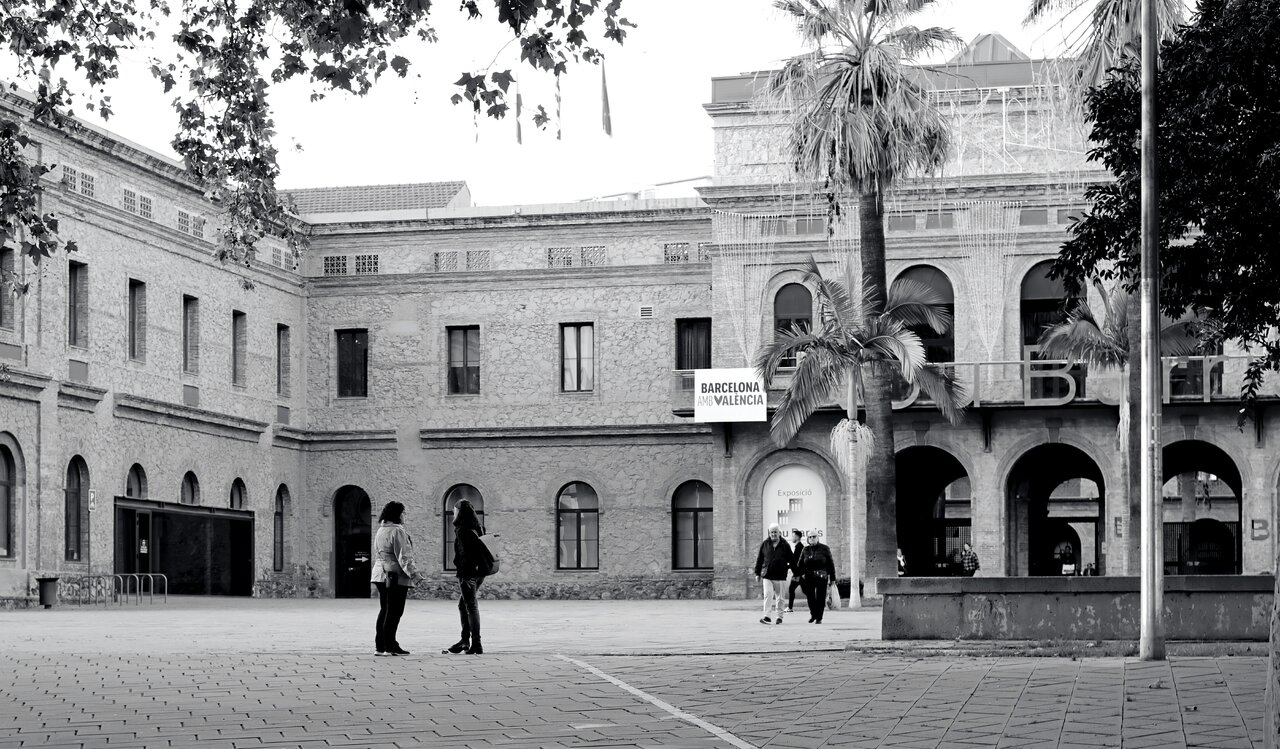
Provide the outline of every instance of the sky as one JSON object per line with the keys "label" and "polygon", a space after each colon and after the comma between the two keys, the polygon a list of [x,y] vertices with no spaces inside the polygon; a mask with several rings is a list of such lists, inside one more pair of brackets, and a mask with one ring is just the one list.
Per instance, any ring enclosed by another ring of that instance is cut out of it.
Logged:
{"label": "sky", "polygon": [[[556,139],[554,125],[541,132],[525,121],[522,144],[517,144],[514,120],[473,119],[469,106],[449,104],[453,83],[464,70],[511,68],[519,80],[527,113],[537,102],[554,111],[552,77],[519,66],[517,44],[509,44],[494,16],[468,23],[449,1],[436,4],[433,17],[441,41],[411,49],[413,71],[408,79],[384,78],[366,98],[340,93],[312,103],[308,85],[285,85],[273,91],[282,188],[464,180],[476,205],[569,202],[712,174],[711,120],[702,106],[710,100],[711,78],[774,68],[788,57],[805,51],[792,26],[767,0],[623,0],[623,14],[636,24],[621,47],[603,40],[613,136],[606,135],[601,128],[601,68],[576,64],[562,82],[561,139]],[[1078,17],[1024,28],[1022,22],[1029,0],[939,0],[936,9],[921,15],[915,25],[947,26],[967,41],[984,32],[998,32],[1033,58],[1058,55],[1078,24]],[[143,68],[144,52],[126,55],[124,78],[110,88],[116,116],[102,126],[123,137],[167,156],[176,121],[165,96]]]}

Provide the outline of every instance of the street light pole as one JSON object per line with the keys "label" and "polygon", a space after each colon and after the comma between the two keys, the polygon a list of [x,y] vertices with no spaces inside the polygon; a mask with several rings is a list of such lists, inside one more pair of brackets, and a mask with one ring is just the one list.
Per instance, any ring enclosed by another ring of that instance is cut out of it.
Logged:
{"label": "street light pole", "polygon": [[1158,46],[1156,0],[1141,0],[1142,37],[1141,54],[1141,275],[1140,283],[1141,331],[1140,365],[1141,369],[1140,406],[1141,453],[1140,460],[1140,542],[1141,564],[1140,595],[1140,658],[1145,661],[1163,660],[1165,656],[1163,616],[1162,489],[1160,419],[1162,377],[1159,344],[1159,268],[1158,245],[1159,222],[1156,126],[1156,78]]}

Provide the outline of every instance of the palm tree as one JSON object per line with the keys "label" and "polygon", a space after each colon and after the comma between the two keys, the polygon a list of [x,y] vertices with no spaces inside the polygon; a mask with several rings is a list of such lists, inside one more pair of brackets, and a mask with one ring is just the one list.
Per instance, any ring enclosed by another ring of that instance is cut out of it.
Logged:
{"label": "palm tree", "polygon": [[[931,4],[935,0],[776,0],[775,6],[795,21],[802,38],[816,51],[791,59],[769,79],[768,92],[787,116],[793,164],[800,178],[821,185],[835,211],[841,196],[857,194],[863,288],[886,289],[884,221],[884,195],[901,176],[932,170],[944,162],[950,144],[950,125],[930,102],[928,93],[913,76],[905,63],[921,55],[962,43],[951,30],[900,25]],[[856,362],[864,396],[866,426],[875,438],[866,474],[868,501],[866,562],[871,592],[876,578],[896,575],[896,469],[891,405],[892,369],[885,358],[870,357]],[[884,300],[873,294],[866,299],[868,318],[875,321],[884,310]]]}
{"label": "palm tree", "polygon": [[[758,351],[755,364],[766,383],[771,383],[783,361],[796,361],[795,372],[779,400],[771,425],[771,436],[780,447],[789,443],[816,410],[844,395],[847,419],[832,432],[832,450],[844,467],[851,446],[841,441],[839,434],[849,435],[856,418],[858,395],[867,393],[866,373],[876,365],[923,390],[953,424],[961,420],[964,392],[948,369],[926,363],[924,348],[912,326],[926,325],[942,333],[951,327],[952,317],[943,305],[945,300],[933,289],[912,279],[895,282],[886,301],[880,301],[878,289],[864,286],[860,297],[854,297],[854,269],[849,268],[844,279],[826,278],[811,257],[804,280],[814,286],[818,312],[817,324],[811,329],[781,330]],[[862,562],[856,553],[850,555],[851,602],[858,601]],[[874,451],[879,436],[854,428],[854,439],[870,440]],[[896,527],[890,540],[896,546]]]}
{"label": "palm tree", "polygon": [[[1138,312],[1132,302],[1137,295],[1125,289],[1122,281],[1116,281],[1108,290],[1099,279],[1094,279],[1094,287],[1101,302],[1104,315],[1100,322],[1086,299],[1081,299],[1062,321],[1045,329],[1038,340],[1045,358],[1075,361],[1105,369],[1118,369],[1120,373],[1120,390],[1118,442],[1125,443],[1129,434],[1131,396],[1128,373],[1137,338],[1136,332],[1130,324],[1131,317]],[[1172,324],[1161,329],[1160,349],[1163,356],[1190,356],[1198,353],[1197,340],[1193,334],[1195,322],[1189,320]],[[1122,468],[1127,474],[1129,454],[1121,449]]]}
{"label": "palm tree", "polygon": [[[1027,15],[1024,20],[1025,25],[1036,23],[1051,15],[1067,16],[1090,2],[1096,3],[1090,13],[1087,26],[1068,41],[1070,48],[1066,55],[1075,59],[1074,72],[1071,81],[1078,93],[1102,84],[1113,69],[1119,67],[1124,56],[1138,57],[1141,41],[1140,0],[1031,0]],[[1184,18],[1185,0],[1156,0],[1158,33],[1161,41],[1172,38]]]}

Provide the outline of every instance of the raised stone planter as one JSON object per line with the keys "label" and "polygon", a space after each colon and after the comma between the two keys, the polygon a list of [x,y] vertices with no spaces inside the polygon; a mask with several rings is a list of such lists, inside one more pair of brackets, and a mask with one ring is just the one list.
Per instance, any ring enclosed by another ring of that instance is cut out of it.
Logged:
{"label": "raised stone planter", "polygon": [[[883,639],[1102,640],[1137,640],[1140,626],[1139,577],[922,578],[878,579],[878,589],[883,595],[882,632]],[[1261,576],[1168,576],[1164,578],[1164,626],[1166,640],[1266,641],[1268,637],[1274,578]]]}

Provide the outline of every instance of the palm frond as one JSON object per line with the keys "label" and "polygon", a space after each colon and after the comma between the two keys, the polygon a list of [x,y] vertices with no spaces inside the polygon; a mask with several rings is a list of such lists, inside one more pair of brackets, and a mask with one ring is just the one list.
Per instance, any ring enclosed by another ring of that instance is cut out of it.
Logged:
{"label": "palm frond", "polygon": [[930,285],[911,278],[900,278],[891,284],[884,314],[898,320],[908,326],[926,326],[940,334],[946,333],[951,327],[953,323],[952,315],[944,306],[947,302],[946,298]]}
{"label": "palm frond", "polygon": [[1159,336],[1161,356],[1195,356],[1202,353],[1202,343],[1199,333],[1201,322],[1195,319],[1190,319],[1177,322],[1163,328]]}
{"label": "palm frond", "polygon": [[1069,13],[1083,5],[1086,0],[1032,0],[1029,6],[1028,12],[1023,21],[1023,25],[1030,25],[1049,15],[1059,15]]}
{"label": "palm frond", "polygon": [[1109,335],[1098,322],[1089,306],[1082,301],[1067,315],[1065,320],[1049,327],[1042,334],[1039,340],[1042,354],[1048,358],[1076,361],[1103,367],[1122,367],[1127,358],[1127,348],[1120,348],[1114,335]]}
{"label": "palm frond", "polygon": [[939,27],[920,29],[914,26],[906,26],[884,35],[884,42],[899,47],[903,60],[912,61],[922,56],[964,45],[964,41],[952,29]]}
{"label": "palm frond", "polygon": [[968,391],[958,379],[954,369],[943,364],[929,363],[914,373],[914,382],[932,401],[953,426],[963,420],[963,409],[961,404],[967,401]]}

